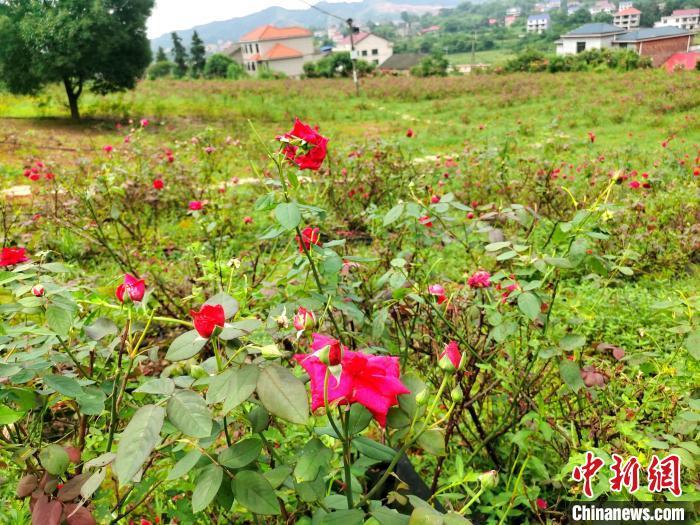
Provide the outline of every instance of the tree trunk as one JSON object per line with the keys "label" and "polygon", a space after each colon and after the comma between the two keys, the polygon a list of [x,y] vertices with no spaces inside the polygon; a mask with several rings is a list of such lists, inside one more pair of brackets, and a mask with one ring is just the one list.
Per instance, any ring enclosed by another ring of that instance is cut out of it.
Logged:
{"label": "tree trunk", "polygon": [[70,79],[64,77],[64,85],[68,99],[71,115],[72,120],[76,121],[80,121],[80,116],[78,104],[78,100],[82,90],[82,83],[75,89]]}

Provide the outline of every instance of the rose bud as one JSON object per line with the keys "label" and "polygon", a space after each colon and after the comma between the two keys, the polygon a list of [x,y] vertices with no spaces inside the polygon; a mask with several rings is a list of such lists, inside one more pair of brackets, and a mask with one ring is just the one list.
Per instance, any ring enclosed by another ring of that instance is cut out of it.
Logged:
{"label": "rose bud", "polygon": [[495,470],[490,470],[480,475],[478,478],[481,484],[481,488],[484,490],[495,487],[498,482],[498,472]]}
{"label": "rose bud", "polygon": [[45,292],[44,286],[40,284],[36,284],[38,285],[33,286],[31,290],[32,294],[36,297],[40,297],[44,296]]}

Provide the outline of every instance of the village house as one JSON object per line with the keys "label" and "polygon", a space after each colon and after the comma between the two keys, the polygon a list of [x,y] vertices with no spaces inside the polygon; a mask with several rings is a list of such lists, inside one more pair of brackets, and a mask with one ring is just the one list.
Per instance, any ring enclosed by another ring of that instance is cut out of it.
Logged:
{"label": "village house", "polygon": [[429,55],[418,53],[401,53],[397,54],[394,54],[378,66],[380,72],[393,75],[409,75],[411,68],[412,68],[420,64],[423,59],[429,56]]}
{"label": "village house", "polygon": [[589,23],[581,26],[561,36],[556,43],[556,51],[558,55],[567,55],[580,53],[587,50],[608,48],[615,49],[630,49],[642,56],[650,57],[655,68],[662,65],[674,54],[688,52],[692,36],[689,31],[675,27],[653,28],[640,28],[629,30],[616,26],[604,23]]}
{"label": "village house", "polygon": [[618,4],[618,8],[620,11],[634,7],[632,1],[620,1]]}
{"label": "village house", "polygon": [[527,20],[527,24],[526,28],[527,32],[531,32],[542,33],[548,29],[550,25],[550,18],[549,14],[544,14],[530,15]]}
{"label": "village house", "polygon": [[303,64],[314,59],[314,52],[313,35],[308,29],[300,27],[278,27],[271,25],[264,25],[242,36],[239,42],[242,50],[243,65],[247,72],[253,74],[263,69],[284,74],[291,77],[300,77],[303,73]]}
{"label": "village house", "polygon": [[692,39],[692,33],[684,29],[673,27],[662,27],[658,28],[641,28],[616,36],[612,47],[631,49],[640,55],[651,57],[653,67],[660,67],[674,54],[682,52],[688,52]]}
{"label": "village house", "polygon": [[700,29],[700,8],[694,9],[683,9],[675,10],[668,16],[662,17],[660,21],[655,23],[653,27],[675,27],[687,30],[695,30]]}
{"label": "village house", "polygon": [[606,0],[599,0],[592,6],[589,9],[590,14],[594,16],[595,15],[600,13],[613,14],[616,10],[615,5],[611,3]]}
{"label": "village house", "polygon": [[636,28],[640,26],[641,13],[642,12],[634,8],[629,8],[618,11],[614,14],[613,21],[613,25],[627,29],[631,29]]}
{"label": "village house", "polygon": [[580,53],[586,50],[608,48],[612,47],[614,39],[617,35],[624,34],[626,30],[617,26],[605,23],[588,23],[560,36],[560,38],[556,43],[556,55],[567,55]]}
{"label": "village house", "polygon": [[[383,38],[368,32],[360,32],[353,35],[353,42],[357,58],[378,65],[384,63],[393,53],[393,43]],[[351,51],[351,44],[350,37],[346,36],[341,42],[336,50],[347,51]]]}
{"label": "village house", "polygon": [[508,27],[512,26],[517,20],[518,19],[518,15],[506,15],[504,19],[504,24],[507,28]]}
{"label": "village house", "polygon": [[521,15],[522,12],[520,7],[511,7],[506,9],[506,16],[513,16],[517,17]]}

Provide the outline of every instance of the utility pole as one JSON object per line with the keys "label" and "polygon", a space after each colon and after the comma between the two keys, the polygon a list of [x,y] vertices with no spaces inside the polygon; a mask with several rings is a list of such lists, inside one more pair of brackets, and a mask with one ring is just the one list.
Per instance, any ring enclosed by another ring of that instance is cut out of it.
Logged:
{"label": "utility pole", "polygon": [[356,28],[354,27],[352,18],[348,18],[346,21],[349,31],[349,36],[351,48],[351,57],[352,69],[353,81],[355,86],[356,96],[359,96],[360,93],[359,88],[359,81],[356,66],[356,57],[354,43],[354,33]]}

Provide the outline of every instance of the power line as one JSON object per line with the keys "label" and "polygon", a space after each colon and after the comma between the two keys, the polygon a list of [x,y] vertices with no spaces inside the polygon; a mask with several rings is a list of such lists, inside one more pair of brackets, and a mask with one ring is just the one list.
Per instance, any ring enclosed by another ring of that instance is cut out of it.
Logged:
{"label": "power line", "polygon": [[318,11],[326,15],[337,19],[343,22],[347,21],[341,17],[327,11],[305,0],[298,0],[303,3],[309,7]]}

